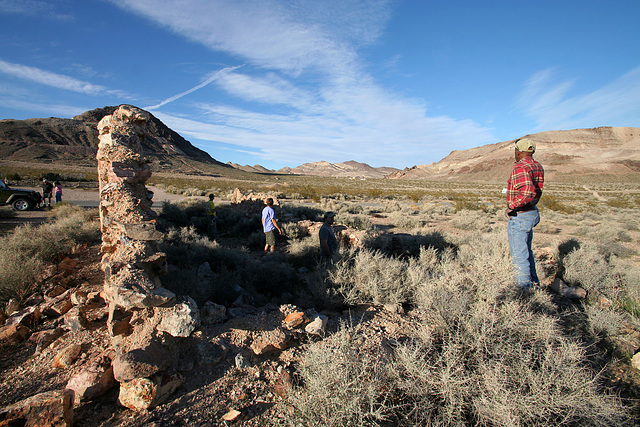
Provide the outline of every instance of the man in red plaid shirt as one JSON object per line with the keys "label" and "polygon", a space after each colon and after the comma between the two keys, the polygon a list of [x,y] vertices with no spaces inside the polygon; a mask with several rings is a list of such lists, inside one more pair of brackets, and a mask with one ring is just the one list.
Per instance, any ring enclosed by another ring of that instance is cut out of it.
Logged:
{"label": "man in red plaid shirt", "polygon": [[544,171],[542,167],[532,156],[536,149],[535,142],[527,138],[523,138],[516,141],[515,146],[515,163],[508,182],[507,195],[507,206],[506,214],[509,219],[508,234],[512,262],[514,267],[516,284],[523,290],[529,290],[531,286],[539,285],[539,281],[535,267],[535,260],[531,247],[534,227],[539,223],[540,219],[537,204],[542,194],[544,179]]}

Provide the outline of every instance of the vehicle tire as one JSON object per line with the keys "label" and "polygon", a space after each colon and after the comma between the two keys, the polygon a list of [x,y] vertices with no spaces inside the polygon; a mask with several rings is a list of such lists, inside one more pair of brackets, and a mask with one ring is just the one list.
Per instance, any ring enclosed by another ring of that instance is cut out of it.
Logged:
{"label": "vehicle tire", "polygon": [[14,210],[19,211],[24,211],[29,210],[32,206],[30,201],[29,200],[20,198],[12,202],[12,206]]}

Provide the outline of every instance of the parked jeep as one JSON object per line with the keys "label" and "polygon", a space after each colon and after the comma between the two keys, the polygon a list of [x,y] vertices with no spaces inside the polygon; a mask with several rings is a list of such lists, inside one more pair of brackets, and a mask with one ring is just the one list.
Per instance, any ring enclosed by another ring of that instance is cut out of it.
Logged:
{"label": "parked jeep", "polygon": [[41,194],[38,192],[30,190],[11,188],[0,178],[0,205],[11,205],[15,211],[25,211],[39,206],[42,200]]}

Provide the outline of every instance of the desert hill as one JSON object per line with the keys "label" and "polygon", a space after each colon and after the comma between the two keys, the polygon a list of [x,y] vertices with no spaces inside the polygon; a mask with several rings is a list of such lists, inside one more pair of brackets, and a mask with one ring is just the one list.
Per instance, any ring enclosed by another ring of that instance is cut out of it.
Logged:
{"label": "desert hill", "polygon": [[[113,113],[117,107],[107,106],[82,113],[70,119],[58,118],[37,118],[22,120],[5,119],[0,121],[0,158],[6,161],[39,162],[47,163],[56,162],[81,166],[97,166],[96,157],[98,138],[97,123],[106,115]],[[187,173],[197,172],[205,166],[218,168],[232,169],[226,165],[213,159],[209,154],[194,146],[151,114],[151,119],[149,123],[150,133],[142,143],[145,156],[150,159],[154,170],[180,171]]]}
{"label": "desert hill", "polygon": [[239,170],[252,173],[274,173],[274,171],[257,164],[253,166],[236,164],[238,163],[227,162],[227,165]]}
{"label": "desert hill", "polygon": [[398,169],[389,167],[371,167],[370,165],[351,160],[346,162],[336,163],[334,164],[324,161],[308,163],[292,168],[282,168],[276,173],[289,174],[324,176],[337,177],[362,178],[382,178],[385,176],[398,171]]}
{"label": "desert hill", "polygon": [[[575,177],[587,174],[612,176],[621,175],[640,175],[640,128],[632,127],[599,127],[595,128],[560,131],[549,131],[526,135],[537,143],[535,158],[543,164],[548,177]],[[402,179],[424,179],[489,180],[503,180],[509,174],[513,161],[513,144],[515,140],[511,140],[460,151],[454,151],[442,160],[426,165],[415,166],[388,175],[387,178]]]}

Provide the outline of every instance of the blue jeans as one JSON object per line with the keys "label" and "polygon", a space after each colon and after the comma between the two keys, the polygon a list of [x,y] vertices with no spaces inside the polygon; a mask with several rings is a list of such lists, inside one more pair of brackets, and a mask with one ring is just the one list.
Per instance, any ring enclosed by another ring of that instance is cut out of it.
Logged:
{"label": "blue jeans", "polygon": [[516,284],[524,290],[527,290],[533,285],[539,284],[539,279],[536,272],[534,255],[531,248],[532,244],[533,229],[540,221],[539,211],[536,208],[527,212],[518,212],[517,216],[509,217],[508,230],[508,235],[511,257],[514,268],[515,278]]}

